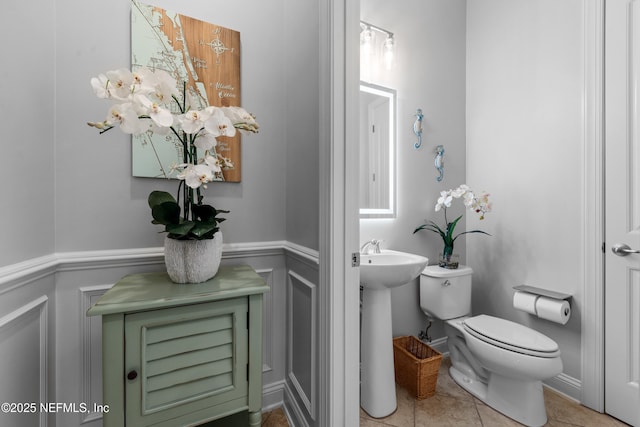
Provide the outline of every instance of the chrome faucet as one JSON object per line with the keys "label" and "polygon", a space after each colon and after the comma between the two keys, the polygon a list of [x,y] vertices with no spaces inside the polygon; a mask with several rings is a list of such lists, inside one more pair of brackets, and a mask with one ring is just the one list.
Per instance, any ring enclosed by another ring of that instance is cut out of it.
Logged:
{"label": "chrome faucet", "polygon": [[377,254],[381,253],[380,246],[380,245],[382,241],[383,240],[373,239],[369,241],[365,243],[364,243],[360,249],[360,253],[364,254],[368,254],[373,253]]}

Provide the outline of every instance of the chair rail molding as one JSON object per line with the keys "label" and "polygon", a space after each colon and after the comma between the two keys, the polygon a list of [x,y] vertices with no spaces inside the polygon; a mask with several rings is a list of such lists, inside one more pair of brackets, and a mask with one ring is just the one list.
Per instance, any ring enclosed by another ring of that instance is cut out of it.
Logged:
{"label": "chair rail molding", "polygon": [[[91,269],[101,267],[105,268],[162,264],[164,260],[164,247],[153,247],[151,248],[139,248],[62,252],[50,254],[6,266],[0,268],[0,295],[41,278],[55,273],[59,271],[69,271]],[[295,255],[315,265],[319,265],[319,258],[318,251],[287,241],[228,243],[223,244],[223,259],[244,258],[255,256],[280,255],[287,253]]]}

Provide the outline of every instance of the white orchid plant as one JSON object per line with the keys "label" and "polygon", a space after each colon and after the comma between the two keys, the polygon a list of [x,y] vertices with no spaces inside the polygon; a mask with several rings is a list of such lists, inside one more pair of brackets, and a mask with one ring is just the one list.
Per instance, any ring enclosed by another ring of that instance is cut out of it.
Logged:
{"label": "white orchid plant", "polygon": [[216,153],[217,138],[221,136],[233,137],[238,130],[254,133],[258,132],[259,126],[254,116],[240,107],[218,107],[210,106],[200,109],[193,106],[197,104],[187,92],[186,83],[182,85],[182,92],[178,90],[176,79],[164,70],[142,68],[134,71],[123,69],[109,71],[91,79],[91,84],[97,97],[113,101],[106,118],[103,122],[88,122],[89,126],[99,129],[101,134],[117,126],[125,133],[135,135],[146,133],[165,135],[173,133],[181,143],[182,163],[173,166],[171,171],[180,181],[176,198],[164,191],[154,191],[149,195],[148,202],[152,211],[153,223],[164,225],[169,238],[184,240],[212,239],[219,229],[218,224],[226,219],[217,216],[228,212],[202,203],[204,197],[201,190],[225,169],[233,167],[232,162]]}
{"label": "white orchid plant", "polygon": [[435,207],[435,212],[443,211],[445,220],[445,229],[440,228],[435,222],[430,220],[416,228],[413,233],[423,230],[427,230],[439,234],[442,238],[444,243],[443,258],[449,260],[453,253],[454,243],[458,237],[465,234],[474,233],[489,234],[480,230],[474,230],[462,232],[454,236],[454,230],[458,222],[463,215],[459,216],[451,222],[448,222],[447,215],[447,209],[455,199],[462,199],[464,205],[470,210],[480,215],[479,219],[483,221],[485,213],[490,212],[492,207],[488,193],[483,193],[478,197],[467,185],[463,184],[458,187],[459,188],[442,191]]}

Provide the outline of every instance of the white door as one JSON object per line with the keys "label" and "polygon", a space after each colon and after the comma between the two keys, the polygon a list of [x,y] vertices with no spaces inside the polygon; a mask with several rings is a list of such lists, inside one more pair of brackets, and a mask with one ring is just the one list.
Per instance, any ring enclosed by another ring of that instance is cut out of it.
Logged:
{"label": "white door", "polygon": [[378,97],[376,100],[368,105],[369,156],[369,171],[370,175],[369,190],[369,197],[370,207],[374,209],[387,209],[392,207],[389,204],[389,153],[389,118],[390,102],[388,98]]}
{"label": "white door", "polygon": [[[606,172],[605,197],[606,210],[605,301],[605,412],[635,426],[640,426],[640,394],[638,389],[640,376],[640,253],[632,253],[640,248],[640,94],[638,86],[640,82],[640,0],[606,0],[605,23],[605,168]],[[618,256],[611,250],[615,246],[620,247]]]}

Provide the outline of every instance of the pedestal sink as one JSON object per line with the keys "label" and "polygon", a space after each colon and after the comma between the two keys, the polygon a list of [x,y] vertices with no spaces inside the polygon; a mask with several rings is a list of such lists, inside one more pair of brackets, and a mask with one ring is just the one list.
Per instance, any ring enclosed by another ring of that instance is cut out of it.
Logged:
{"label": "pedestal sink", "polygon": [[379,253],[362,254],[360,266],[360,282],[363,287],[363,295],[361,324],[361,408],[374,418],[381,418],[389,415],[396,410],[397,404],[395,388],[390,290],[395,287],[402,286],[415,279],[427,265],[428,259],[419,255],[390,250],[383,250]]}

